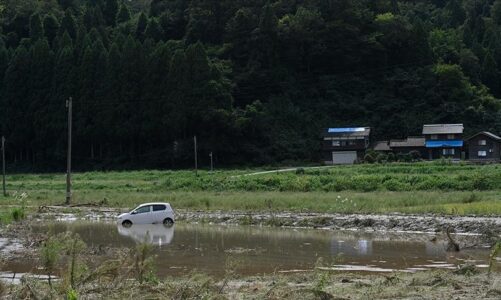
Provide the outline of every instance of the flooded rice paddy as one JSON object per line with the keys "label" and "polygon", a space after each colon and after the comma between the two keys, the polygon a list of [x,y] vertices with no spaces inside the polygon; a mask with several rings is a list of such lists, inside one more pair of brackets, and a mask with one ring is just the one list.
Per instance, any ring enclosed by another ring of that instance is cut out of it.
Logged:
{"label": "flooded rice paddy", "polygon": [[[76,221],[33,225],[33,232],[50,232],[57,233],[67,231],[77,232],[87,245],[97,249],[133,247],[138,243],[145,242],[152,244],[154,248],[156,270],[159,276],[187,274],[195,270],[217,276],[224,275],[230,261],[240,275],[254,275],[308,271],[312,271],[321,257],[323,266],[341,271],[358,272],[391,272],[397,270],[412,272],[429,269],[444,268],[455,269],[457,265],[469,262],[481,268],[487,267],[489,249],[467,249],[458,253],[446,252],[446,241],[433,239],[434,235],[428,234],[389,233],[385,232],[364,233],[357,231],[340,231],[312,229],[294,229],[242,226],[223,226],[196,224],[178,224],[169,228],[159,225],[134,225],[128,228],[112,223]],[[34,261],[13,261],[5,264],[1,269],[9,274],[20,273],[41,273]],[[495,268],[499,269],[500,261]]]}

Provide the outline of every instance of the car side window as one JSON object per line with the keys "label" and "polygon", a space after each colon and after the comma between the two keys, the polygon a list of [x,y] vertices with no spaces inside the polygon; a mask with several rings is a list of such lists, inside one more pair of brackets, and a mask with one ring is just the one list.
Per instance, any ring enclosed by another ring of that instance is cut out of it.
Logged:
{"label": "car side window", "polygon": [[145,206],[141,207],[135,210],[135,213],[138,214],[150,212],[150,207],[152,206]]}
{"label": "car side window", "polygon": [[167,208],[166,207],[165,205],[153,205],[153,211],[163,211]]}

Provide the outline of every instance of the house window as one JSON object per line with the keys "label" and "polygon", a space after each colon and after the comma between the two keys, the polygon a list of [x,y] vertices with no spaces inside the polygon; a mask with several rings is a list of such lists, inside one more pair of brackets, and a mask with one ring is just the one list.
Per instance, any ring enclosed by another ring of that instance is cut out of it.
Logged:
{"label": "house window", "polygon": [[455,153],[455,149],[451,148],[447,149],[443,149],[443,155],[454,155]]}
{"label": "house window", "polygon": [[487,151],[478,151],[478,157],[486,157],[487,155]]}
{"label": "house window", "polygon": [[332,146],[337,147],[341,146],[341,141],[333,140],[332,142]]}
{"label": "house window", "polygon": [[431,139],[433,140],[437,140],[438,139],[438,135],[431,135]]}
{"label": "house window", "polygon": [[447,137],[447,139],[454,139],[455,137],[455,135],[453,134],[448,134]]}
{"label": "house window", "polygon": [[478,143],[478,145],[485,146],[486,144],[486,140],[479,140]]}

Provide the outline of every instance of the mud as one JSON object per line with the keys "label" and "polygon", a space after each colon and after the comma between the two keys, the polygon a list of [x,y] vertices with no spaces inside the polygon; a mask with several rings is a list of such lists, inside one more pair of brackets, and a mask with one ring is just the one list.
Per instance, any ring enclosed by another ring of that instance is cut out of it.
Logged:
{"label": "mud", "polygon": [[337,214],[299,213],[253,213],[201,212],[178,212],[178,219],[185,220],[191,222],[209,222],[217,224],[235,224],[281,226],[286,227],[299,227],[352,230],[377,231],[406,232],[441,232],[450,226],[455,233],[471,234],[480,234],[494,236],[501,236],[501,217],[459,217],[432,215],[407,215],[391,214],[387,215]]}
{"label": "mud", "polygon": [[[251,212],[198,211],[176,210],[176,220],[191,223],[233,224],[284,227],[321,228],[324,229],[378,231],[393,232],[426,232],[431,233],[442,232],[449,228],[457,234],[474,234],[497,238],[501,237],[501,216],[446,216],[430,214],[420,215],[398,214],[336,214],[314,213],[266,212]],[[92,220],[113,220],[119,214],[128,210],[126,209],[102,208],[76,208],[71,212],[62,213],[68,208],[62,207],[51,206],[47,207],[41,207],[35,217],[41,219],[51,219],[69,221],[77,219]]]}

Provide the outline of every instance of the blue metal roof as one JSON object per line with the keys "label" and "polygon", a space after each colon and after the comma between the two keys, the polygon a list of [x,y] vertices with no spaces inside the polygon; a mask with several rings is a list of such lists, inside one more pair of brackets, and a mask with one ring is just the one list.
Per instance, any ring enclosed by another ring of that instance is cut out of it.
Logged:
{"label": "blue metal roof", "polygon": [[435,140],[431,141],[426,141],[426,147],[429,148],[433,148],[452,147],[462,147],[463,145],[463,141],[461,140]]}
{"label": "blue metal roof", "polygon": [[329,128],[328,131],[330,133],[346,133],[359,132],[363,132],[367,129],[363,127],[355,127],[353,128]]}

